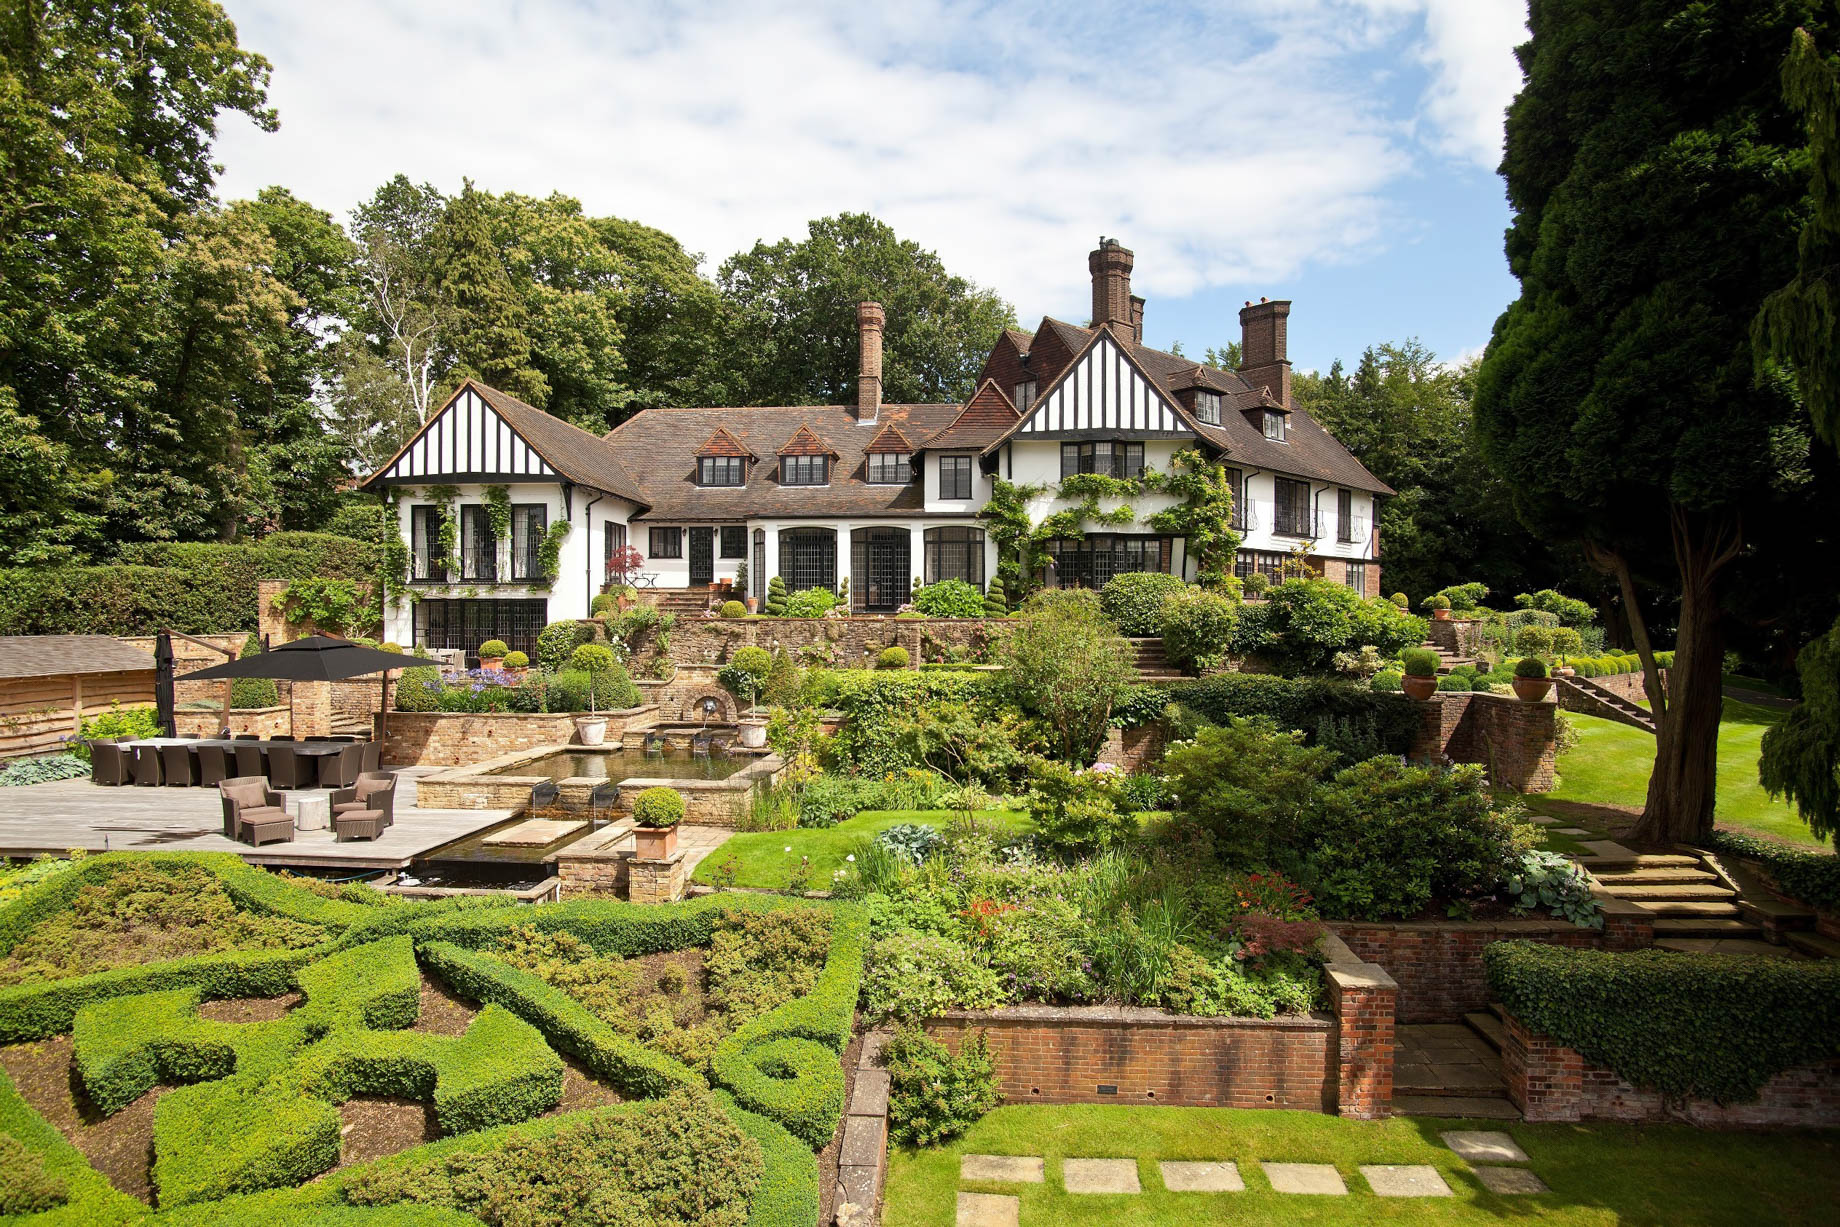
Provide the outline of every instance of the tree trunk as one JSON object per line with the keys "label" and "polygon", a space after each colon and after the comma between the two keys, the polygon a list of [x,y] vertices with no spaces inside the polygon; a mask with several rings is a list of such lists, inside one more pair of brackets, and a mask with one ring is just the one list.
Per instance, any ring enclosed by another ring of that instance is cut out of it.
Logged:
{"label": "tree trunk", "polygon": [[[1657,708],[1657,753],[1642,817],[1632,834],[1637,841],[1659,843],[1703,840],[1713,829],[1719,724],[1722,706],[1723,635],[1719,597],[1720,576],[1739,551],[1742,535],[1734,525],[1710,526],[1693,520],[1677,508],[1673,515],[1673,541],[1681,582],[1681,613],[1665,708]],[[1659,688],[1652,656],[1643,633],[1636,635],[1651,691]]]}

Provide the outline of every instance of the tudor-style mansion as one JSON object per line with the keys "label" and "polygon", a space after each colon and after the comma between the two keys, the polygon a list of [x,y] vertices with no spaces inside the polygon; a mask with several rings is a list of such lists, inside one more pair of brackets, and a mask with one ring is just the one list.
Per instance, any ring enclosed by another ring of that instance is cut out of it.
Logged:
{"label": "tudor-style mansion", "polygon": [[[1060,480],[1082,472],[1134,478],[1192,447],[1223,462],[1235,487],[1234,527],[1243,535],[1237,570],[1273,574],[1300,547],[1326,578],[1379,594],[1377,501],[1392,492],[1292,401],[1286,340],[1288,301],[1261,301],[1240,311],[1243,365],[1227,372],[1142,345],[1143,299],[1130,293],[1133,253],[1108,238],[1090,256],[1093,324],[1083,328],[1046,317],[1033,334],[1006,330],[988,357],[967,404],[885,404],[882,399],[882,307],[859,306],[860,372],[856,405],[646,409],[601,438],[469,380],[363,488],[394,494],[413,600],[389,602],[384,633],[393,642],[472,651],[491,637],[529,653],[546,622],[585,615],[628,545],[642,557],[635,581],[643,588],[700,589],[744,576],[749,594],[762,595],[776,573],[790,591],[846,584],[853,613],[893,612],[909,599],[913,583],[959,578],[982,588],[996,571],[996,549],[980,516],[998,479],[1044,491],[1027,505],[1033,522],[1080,502],[1059,497]],[[1050,543],[1044,584],[1097,587],[1122,571],[1163,571],[1194,578],[1183,538],[1154,534],[1145,522],[1177,500],[1156,492],[1134,498],[1132,523]]]}

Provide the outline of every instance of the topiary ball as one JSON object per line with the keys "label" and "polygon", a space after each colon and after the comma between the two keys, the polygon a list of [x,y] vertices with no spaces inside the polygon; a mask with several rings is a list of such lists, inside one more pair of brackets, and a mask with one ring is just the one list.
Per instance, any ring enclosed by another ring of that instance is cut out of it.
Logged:
{"label": "topiary ball", "polygon": [[735,600],[723,602],[719,609],[719,617],[726,619],[740,619],[745,617],[747,612],[745,603]]}
{"label": "topiary ball", "polygon": [[1409,601],[1407,595],[1402,592],[1396,592],[1389,598],[1392,603],[1399,608],[1404,609],[1409,608]]}
{"label": "topiary ball", "polygon": [[668,828],[679,824],[685,816],[685,804],[682,796],[675,789],[665,786],[658,786],[643,790],[634,801],[632,813],[635,822],[640,826],[652,829]]}
{"label": "topiary ball", "polygon": [[479,655],[483,658],[503,658],[509,651],[508,645],[503,641],[495,639],[487,641],[480,646]]}
{"label": "topiary ball", "polygon": [[878,656],[876,665],[877,669],[905,669],[909,667],[910,661],[910,656],[907,650],[903,647],[897,645],[884,648]]}
{"label": "topiary ball", "polygon": [[611,668],[616,662],[614,654],[608,646],[597,644],[585,644],[575,649],[568,660],[570,669],[592,673]]}
{"label": "topiary ball", "polygon": [[1400,653],[1405,675],[1420,677],[1430,677],[1436,675],[1439,662],[1439,655],[1430,649],[1420,648],[1411,648]]}
{"label": "topiary ball", "polygon": [[519,651],[510,651],[503,659],[504,667],[511,669],[520,669],[527,668],[529,664],[529,659],[526,653]]}
{"label": "topiary ball", "polygon": [[1514,667],[1514,674],[1517,678],[1528,679],[1543,679],[1549,676],[1548,668],[1545,662],[1537,657],[1527,656],[1520,659]]}
{"label": "topiary ball", "polygon": [[595,595],[591,602],[591,615],[597,617],[610,613],[614,610],[616,603],[614,596],[607,593]]}

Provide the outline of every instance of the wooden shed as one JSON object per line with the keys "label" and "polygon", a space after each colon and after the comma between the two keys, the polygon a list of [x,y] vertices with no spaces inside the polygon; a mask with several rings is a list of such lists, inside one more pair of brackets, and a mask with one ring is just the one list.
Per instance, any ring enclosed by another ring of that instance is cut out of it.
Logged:
{"label": "wooden shed", "polygon": [[0,761],[58,751],[66,738],[80,733],[82,719],[105,712],[113,705],[151,705],[155,703],[156,663],[152,655],[104,635],[68,635],[60,636],[0,636]]}

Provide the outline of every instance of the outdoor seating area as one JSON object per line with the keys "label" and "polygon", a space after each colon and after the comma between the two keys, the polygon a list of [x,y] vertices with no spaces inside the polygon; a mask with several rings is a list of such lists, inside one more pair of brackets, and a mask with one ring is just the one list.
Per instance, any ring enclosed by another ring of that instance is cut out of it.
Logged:
{"label": "outdoor seating area", "polygon": [[258,847],[266,843],[293,840],[298,825],[303,829],[323,829],[329,825],[337,843],[350,838],[377,839],[394,820],[395,775],[383,772],[361,772],[348,787],[336,787],[327,792],[301,791],[290,797],[275,788],[271,781],[257,774],[224,779],[217,783],[223,806],[223,834],[228,839]]}
{"label": "outdoor seating area", "polygon": [[365,773],[378,771],[381,765],[381,744],[348,737],[332,737],[298,741],[288,737],[262,739],[242,734],[235,737],[124,738],[89,742],[92,781],[104,786],[185,787],[213,787],[234,777],[258,777],[278,789],[350,788]]}

